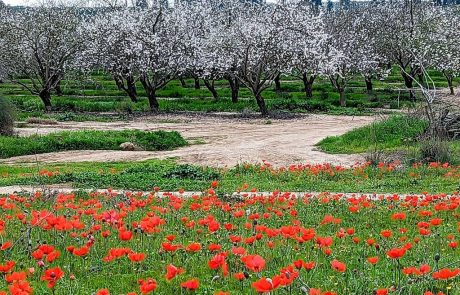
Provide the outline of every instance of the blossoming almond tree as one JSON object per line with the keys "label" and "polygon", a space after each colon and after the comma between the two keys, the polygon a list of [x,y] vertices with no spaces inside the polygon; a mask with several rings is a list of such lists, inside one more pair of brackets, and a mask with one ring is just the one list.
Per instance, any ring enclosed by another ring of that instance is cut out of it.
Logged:
{"label": "blossoming almond tree", "polygon": [[19,11],[11,9],[5,9],[0,20],[0,31],[4,32],[1,36],[0,54],[3,66],[7,74],[7,79],[22,86],[33,94],[39,96],[44,104],[47,111],[51,110],[51,93],[59,84],[67,72],[75,68],[75,62],[77,54],[85,45],[85,39],[80,24],[84,16],[77,11],[76,7],[52,6],[53,2],[46,1],[40,6]]}
{"label": "blossoming almond tree", "polygon": [[265,116],[268,115],[268,109],[262,95],[262,91],[268,88],[285,63],[285,51],[282,50],[282,44],[283,29],[280,25],[285,14],[284,8],[280,5],[262,6],[251,4],[241,4],[240,8],[234,9],[233,22],[230,26],[219,28],[215,28],[220,31],[215,33],[221,37],[217,38],[220,46],[225,49],[225,54],[238,65],[238,71],[234,73],[238,78],[251,92],[255,98],[261,114]]}
{"label": "blossoming almond tree", "polygon": [[133,102],[138,102],[137,95],[136,82],[139,77],[136,65],[139,52],[138,44],[136,36],[137,32],[136,24],[140,16],[140,11],[126,8],[114,9],[107,13],[103,13],[95,17],[86,24],[87,28],[87,33],[88,45],[81,55],[80,62],[80,66],[82,70],[92,71],[96,69],[101,69],[112,75],[119,89],[125,91]]}

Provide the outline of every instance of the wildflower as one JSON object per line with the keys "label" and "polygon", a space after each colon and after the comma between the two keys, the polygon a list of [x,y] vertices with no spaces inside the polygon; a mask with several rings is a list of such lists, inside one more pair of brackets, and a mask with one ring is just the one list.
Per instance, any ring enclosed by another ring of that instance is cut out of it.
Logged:
{"label": "wildflower", "polygon": [[47,287],[51,289],[52,287],[53,289],[58,280],[62,278],[64,274],[64,272],[59,268],[61,267],[53,267],[55,268],[51,268],[45,271],[41,278],[42,281],[47,281]]}
{"label": "wildflower", "polygon": [[346,268],[346,267],[345,263],[343,263],[339,261],[336,259],[334,259],[331,263],[332,268],[337,271],[340,272],[345,272]]}
{"label": "wildflower", "polygon": [[181,286],[181,287],[190,291],[191,291],[195,290],[199,288],[199,283],[198,279],[194,278],[192,279],[182,283]]}

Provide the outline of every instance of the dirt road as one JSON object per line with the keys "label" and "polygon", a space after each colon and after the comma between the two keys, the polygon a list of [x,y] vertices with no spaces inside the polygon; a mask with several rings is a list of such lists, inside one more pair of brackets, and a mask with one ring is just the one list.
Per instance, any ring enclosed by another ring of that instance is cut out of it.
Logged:
{"label": "dirt road", "polygon": [[325,137],[342,134],[354,128],[368,124],[377,118],[371,117],[330,116],[326,115],[309,115],[287,120],[252,118],[254,119],[239,119],[209,116],[192,117],[183,115],[161,115],[153,117],[140,118],[130,122],[114,122],[110,123],[90,122],[72,122],[49,126],[39,125],[33,127],[17,129],[21,135],[44,134],[65,130],[81,130],[85,129],[108,130],[134,129],[145,130],[174,130],[179,132],[189,141],[198,141],[202,144],[195,144],[172,151],[153,152],[143,151],[128,152],[120,151],[97,151],[89,150],[62,152],[18,157],[0,160],[0,162],[9,164],[21,162],[32,163],[36,160],[47,163],[99,161],[139,161],[156,158],[161,159],[176,157],[179,162],[221,167],[226,166],[232,166],[244,162],[259,162],[265,160],[274,165],[279,166],[297,163],[320,163],[331,162],[344,165],[350,165],[364,160],[362,155],[331,155],[318,151],[314,145]]}

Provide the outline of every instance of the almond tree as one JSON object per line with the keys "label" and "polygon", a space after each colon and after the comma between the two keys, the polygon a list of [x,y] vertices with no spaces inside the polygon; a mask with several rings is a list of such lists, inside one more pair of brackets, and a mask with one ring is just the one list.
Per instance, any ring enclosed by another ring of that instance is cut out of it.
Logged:
{"label": "almond tree", "polygon": [[119,89],[125,91],[133,102],[138,102],[136,84],[139,78],[137,69],[138,55],[138,41],[136,36],[138,32],[136,25],[140,17],[140,11],[127,8],[121,8],[117,9],[111,9],[108,13],[104,13],[96,16],[86,24],[87,30],[87,47],[83,52],[79,60],[81,68],[87,71],[92,71],[96,69],[100,69],[112,75]]}
{"label": "almond tree", "polygon": [[377,5],[374,11],[374,16],[378,18],[379,24],[374,32],[380,37],[381,47],[392,62],[397,64],[400,68],[405,85],[409,90],[410,95],[414,100],[413,86],[414,78],[421,74],[421,68],[426,68],[430,61],[429,59],[414,58],[417,56],[428,56],[424,54],[415,54],[423,51],[425,44],[424,40],[431,40],[430,36],[433,32],[433,25],[439,21],[439,15],[436,14],[436,7],[429,3],[422,3],[411,0],[412,1],[386,3],[381,5]]}
{"label": "almond tree", "polygon": [[438,71],[442,72],[448,82],[448,86],[452,95],[454,95],[453,79],[460,74],[460,18],[459,9],[448,7],[446,8],[439,9],[438,13],[442,16],[436,24],[436,28],[435,32],[427,42],[427,45],[430,50],[432,59],[432,64]]}
{"label": "almond tree", "polygon": [[180,17],[182,15],[175,10],[170,11],[164,10],[160,7],[156,8],[154,7],[142,12],[139,22],[136,24],[138,31],[136,37],[138,42],[136,47],[139,54],[136,65],[140,81],[148,97],[151,112],[158,112],[159,108],[156,91],[164,87],[168,82],[177,77],[178,74],[185,69],[185,62],[183,53],[185,36],[183,34],[182,23]]}
{"label": "almond tree", "polygon": [[77,54],[85,45],[85,35],[80,25],[82,16],[75,7],[55,6],[48,2],[40,6],[18,11],[11,9],[6,11],[0,21],[1,40],[0,55],[7,74],[7,79],[22,86],[33,94],[40,97],[48,111],[52,109],[51,98],[51,93],[58,85],[68,71],[74,69]]}
{"label": "almond tree", "polygon": [[281,68],[283,68],[286,62],[282,45],[283,28],[280,26],[286,13],[281,5],[269,5],[242,4],[239,8],[234,10],[233,21],[231,25],[217,28],[218,32],[215,32],[217,42],[224,49],[229,61],[235,61],[227,65],[238,64],[238,70],[234,73],[242,83],[251,91],[255,98],[261,114],[265,116],[268,115],[268,109],[261,92],[269,87]]}
{"label": "almond tree", "polygon": [[285,72],[294,74],[303,81],[305,93],[307,98],[312,98],[312,87],[315,80],[318,76],[325,74],[332,65],[334,50],[331,50],[329,45],[331,36],[325,31],[324,14],[319,14],[308,5],[303,2],[289,6],[289,14],[285,19],[285,28],[287,37],[285,41],[286,50],[289,51],[288,63]]}
{"label": "almond tree", "polygon": [[361,36],[360,25],[357,12],[351,9],[329,13],[327,19],[327,30],[331,35],[329,48],[335,52],[330,55],[333,57],[332,66],[328,68],[326,73],[332,84],[339,94],[339,100],[340,106],[346,106],[346,101],[345,90],[349,81],[353,76],[362,72],[364,68],[367,70],[378,66],[377,58],[374,53],[372,45],[364,43],[359,41]]}

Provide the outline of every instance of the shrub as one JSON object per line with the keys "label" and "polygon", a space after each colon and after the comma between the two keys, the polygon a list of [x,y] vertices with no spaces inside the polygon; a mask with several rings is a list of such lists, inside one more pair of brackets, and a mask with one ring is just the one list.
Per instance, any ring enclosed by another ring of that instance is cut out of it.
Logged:
{"label": "shrub", "polygon": [[87,131],[60,132],[53,133],[43,136],[34,135],[29,137],[0,137],[0,158],[7,158],[17,156],[44,153],[73,150],[121,150],[120,145],[125,142],[131,142],[142,149],[150,151],[169,150],[188,144],[178,132],[172,132],[158,131],[154,132],[134,131],[129,130],[121,131]]}
{"label": "shrub", "polygon": [[14,124],[15,114],[14,107],[10,101],[5,98],[1,97],[0,98],[0,135],[8,136],[12,136],[14,133]]}
{"label": "shrub", "polygon": [[449,142],[438,139],[428,139],[420,142],[420,153],[421,161],[426,162],[451,162],[452,158],[450,153]]}

